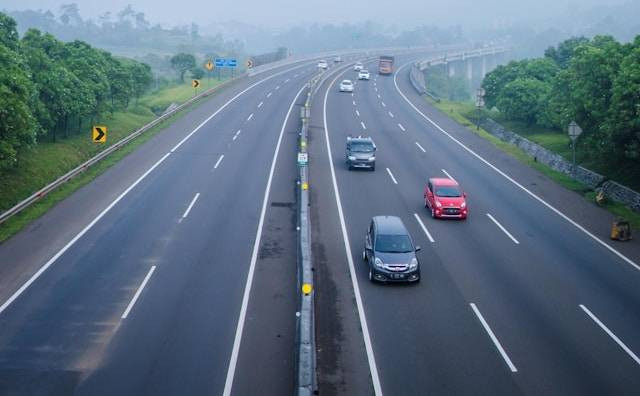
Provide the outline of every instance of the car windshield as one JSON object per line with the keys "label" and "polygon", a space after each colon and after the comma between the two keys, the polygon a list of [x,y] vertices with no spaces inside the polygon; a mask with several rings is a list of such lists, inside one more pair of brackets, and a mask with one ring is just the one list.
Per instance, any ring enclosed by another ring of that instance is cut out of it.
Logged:
{"label": "car windshield", "polygon": [[373,152],[373,146],[371,143],[365,142],[361,142],[359,143],[352,143],[351,146],[351,151],[354,152]]}
{"label": "car windshield", "polygon": [[436,186],[436,189],[435,194],[440,197],[459,197],[463,195],[457,186]]}
{"label": "car windshield", "polygon": [[412,244],[408,236],[406,235],[378,235],[375,244],[375,250],[379,252],[386,253],[405,253],[413,251]]}
{"label": "car windshield", "polygon": [[352,84],[351,81],[347,80],[346,80],[341,83],[344,85],[350,85]]}

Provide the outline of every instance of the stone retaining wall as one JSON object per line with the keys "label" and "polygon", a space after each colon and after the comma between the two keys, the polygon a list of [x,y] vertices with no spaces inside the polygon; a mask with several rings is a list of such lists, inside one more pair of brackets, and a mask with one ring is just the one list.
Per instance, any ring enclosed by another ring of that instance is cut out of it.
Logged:
{"label": "stone retaining wall", "polygon": [[615,182],[607,179],[603,176],[588,169],[578,166],[574,177],[572,163],[561,156],[548,150],[541,146],[513,132],[508,130],[493,120],[488,118],[480,121],[480,125],[487,131],[493,135],[504,141],[515,145],[521,149],[537,161],[550,167],[555,170],[568,175],[580,182],[593,189],[602,190],[609,199],[629,207],[635,211],[640,212],[640,193],[637,192]]}

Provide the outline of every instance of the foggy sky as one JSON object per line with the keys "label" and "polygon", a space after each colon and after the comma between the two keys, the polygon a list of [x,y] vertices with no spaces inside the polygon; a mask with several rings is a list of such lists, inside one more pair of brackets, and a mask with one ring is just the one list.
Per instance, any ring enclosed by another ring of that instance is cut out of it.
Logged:
{"label": "foggy sky", "polygon": [[631,0],[449,0],[252,0],[185,0],[166,2],[158,0],[112,0],[105,2],[90,0],[0,0],[0,9],[13,10],[36,9],[49,9],[57,13],[61,4],[77,3],[83,18],[94,18],[106,11],[117,12],[130,3],[138,11],[144,12],[150,22],[168,25],[178,25],[194,22],[203,25],[232,20],[265,27],[286,27],[306,22],[331,23],[358,22],[369,20],[389,25],[412,26],[425,24],[443,26],[457,25],[472,26],[503,26],[529,20],[543,20],[561,13],[565,14],[571,9],[586,9],[596,5],[610,5],[624,3]]}

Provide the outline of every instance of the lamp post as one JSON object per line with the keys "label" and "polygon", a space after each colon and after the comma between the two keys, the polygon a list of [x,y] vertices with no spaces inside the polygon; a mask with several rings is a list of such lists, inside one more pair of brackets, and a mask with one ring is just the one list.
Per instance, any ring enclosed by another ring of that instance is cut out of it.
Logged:
{"label": "lamp post", "polygon": [[476,110],[477,108],[476,127],[478,131],[479,129],[480,115],[480,110],[485,104],[484,98],[485,92],[486,91],[482,88],[478,88],[476,92]]}
{"label": "lamp post", "polygon": [[571,121],[568,127],[568,134],[571,140],[572,144],[573,166],[573,175],[575,179],[576,173],[576,141],[579,136],[583,132],[579,125],[575,121]]}

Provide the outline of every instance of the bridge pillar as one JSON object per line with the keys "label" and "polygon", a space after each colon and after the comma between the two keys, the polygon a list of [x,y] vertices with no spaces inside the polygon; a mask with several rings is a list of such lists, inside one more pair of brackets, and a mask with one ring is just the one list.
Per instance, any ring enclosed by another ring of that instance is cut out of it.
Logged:
{"label": "bridge pillar", "polygon": [[485,75],[486,77],[487,71],[487,61],[486,56],[482,56],[482,68],[481,75],[484,80]]}
{"label": "bridge pillar", "polygon": [[454,62],[447,62],[448,76],[451,77],[455,76],[455,67],[453,63]]}

